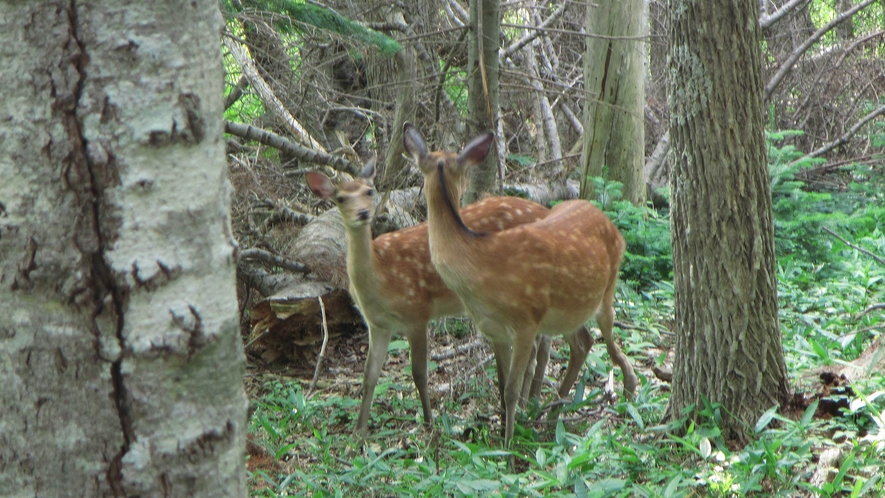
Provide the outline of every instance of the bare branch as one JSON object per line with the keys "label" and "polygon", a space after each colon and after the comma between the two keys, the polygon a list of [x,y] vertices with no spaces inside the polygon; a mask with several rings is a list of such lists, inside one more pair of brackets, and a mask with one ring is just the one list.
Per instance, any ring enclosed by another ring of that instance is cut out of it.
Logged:
{"label": "bare branch", "polygon": [[829,31],[842,22],[850,18],[859,11],[877,1],[878,0],[867,0],[840,14],[835,19],[812,34],[808,39],[793,52],[767,84],[764,91],[764,101],[768,101],[776,88],[783,80],[801,56],[815,43]]}
{"label": "bare branch", "polygon": [[260,75],[251,58],[244,50],[240,42],[224,35],[223,40],[225,46],[240,66],[253,88],[258,92],[266,106],[287,125],[298,139],[307,146],[325,154],[326,151],[320,143],[312,137],[304,127],[287,111],[282,103],[276,96],[273,91]]}
{"label": "bare branch", "polygon": [[[536,29],[530,31],[524,36],[508,47],[502,50],[501,55],[502,59],[511,57],[511,56],[540,35],[542,31]],[[557,10],[552,13],[548,19],[538,26],[540,28],[547,28],[560,18],[568,5],[567,1],[563,3]]]}
{"label": "bare branch", "polygon": [[793,162],[793,164],[808,158],[818,157],[826,153],[835,148],[847,143],[849,139],[857,133],[861,128],[874,119],[879,116],[885,114],[885,104],[870,113],[860,120],[845,133],[837,139],[829,143]]}
{"label": "bare branch", "polygon": [[313,378],[308,391],[308,397],[312,396],[316,387],[324,358],[329,338],[329,333],[327,323],[326,312],[323,300],[321,296],[317,296],[321,310],[323,334],[323,340],[321,348],[317,358],[317,362]]}
{"label": "bare branch", "polygon": [[248,80],[245,76],[241,76],[236,84],[228,95],[225,99],[224,106],[225,109],[229,109],[242,95],[245,88],[248,84]]}
{"label": "bare branch", "polygon": [[826,227],[822,227],[823,230],[853,249],[854,249],[871,257],[879,263],[885,266],[885,259],[868,250],[858,246],[850,242],[836,233],[832,230]]}
{"label": "bare branch", "polygon": [[444,8],[450,19],[455,25],[464,27],[468,23],[469,15],[465,9],[455,0],[444,0],[443,2]]}
{"label": "bare branch", "polygon": [[[660,36],[652,35],[630,36],[613,36],[580,32],[572,30],[548,28],[519,24],[501,23],[501,27],[506,27],[530,30],[536,30],[542,32],[557,33],[588,38],[596,38],[610,40],[631,40],[644,41],[656,38],[661,38]],[[870,1],[877,1],[875,0],[867,0]]]}
{"label": "bare branch", "polygon": [[352,175],[357,175],[361,169],[343,157],[330,155],[330,154],[309,149],[272,132],[249,125],[225,121],[225,132],[249,140],[253,140],[291,154],[300,160],[307,162],[329,166],[340,171],[344,171]]}
{"label": "bare branch", "polygon": [[792,0],[777,11],[769,16],[760,16],[759,24],[762,29],[767,29],[781,19],[787,14],[793,11],[801,5],[809,2],[809,0]]}
{"label": "bare branch", "polygon": [[855,320],[858,320],[867,314],[873,311],[878,310],[885,309],[885,303],[879,303],[877,304],[871,305],[858,315],[855,318]]}
{"label": "bare branch", "polygon": [[251,248],[237,252],[239,261],[252,260],[259,261],[268,265],[279,267],[292,272],[306,274],[312,271],[308,266],[258,248]]}
{"label": "bare branch", "polygon": [[536,95],[536,105],[542,121],[543,125],[540,129],[544,133],[539,133],[538,139],[543,142],[539,146],[539,150],[549,150],[550,159],[557,161],[549,176],[556,176],[564,170],[561,162],[562,152],[556,121],[548,98],[544,91],[536,61],[536,52],[530,43],[527,47],[525,59],[528,71],[536,77],[528,79],[528,83],[534,88]]}

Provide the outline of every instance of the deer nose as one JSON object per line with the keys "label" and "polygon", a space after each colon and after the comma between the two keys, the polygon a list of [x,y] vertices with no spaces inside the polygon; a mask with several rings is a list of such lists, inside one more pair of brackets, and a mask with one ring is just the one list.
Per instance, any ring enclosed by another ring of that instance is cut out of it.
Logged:
{"label": "deer nose", "polygon": [[359,220],[364,221],[368,220],[370,216],[370,213],[368,209],[360,209],[357,213]]}

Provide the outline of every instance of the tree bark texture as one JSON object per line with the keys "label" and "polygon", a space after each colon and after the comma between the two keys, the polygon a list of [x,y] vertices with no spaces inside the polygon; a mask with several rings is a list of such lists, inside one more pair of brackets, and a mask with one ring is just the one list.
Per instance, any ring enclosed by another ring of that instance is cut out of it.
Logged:
{"label": "tree bark texture", "polygon": [[672,174],[672,209],[671,220],[676,308],[676,353],[669,416],[679,417],[683,409],[692,404],[702,410],[702,396],[724,408],[722,426],[725,436],[743,440],[764,410],[785,401],[789,389],[777,312],[777,296],[770,187],[763,123],[762,85],[757,4],[751,0],[698,2],[670,0],[670,26],[669,101]]}
{"label": "tree bark texture", "polygon": [[645,204],[646,190],[644,171],[644,149],[645,145],[644,118],[647,47],[641,37],[647,33],[647,5],[645,0],[612,0],[595,4],[587,4],[586,29],[590,35],[600,35],[588,37],[584,61],[585,89],[588,93],[585,106],[584,145],[581,159],[582,171],[581,198],[595,199],[590,177],[603,176],[603,167],[607,168],[607,178],[624,183],[624,198],[638,205]]}
{"label": "tree bark texture", "polygon": [[[416,95],[418,91],[417,80],[418,76],[416,56],[412,47],[405,47],[395,55],[397,93],[394,120],[389,129],[390,139],[384,161],[385,168],[382,179],[378,182],[378,187],[385,191],[391,190],[395,186],[402,184],[411,164],[403,155],[403,124],[408,121],[414,121],[417,107]],[[393,20],[405,24],[402,14],[398,12]]]}
{"label": "tree bark texture", "polygon": [[0,391],[0,494],[7,496],[245,496],[244,452],[247,404],[242,385],[244,357],[239,339],[222,124],[222,69],[218,38],[221,20],[217,2],[202,0],[184,3],[113,1],[87,3],[34,0],[0,4],[0,49],[3,53],[0,147]]}
{"label": "tree bark texture", "polygon": [[[468,76],[469,108],[468,140],[485,132],[497,130],[497,121],[499,114],[499,58],[498,54],[500,46],[500,0],[469,0],[470,24],[468,39],[468,64],[466,69]],[[498,153],[488,154],[485,160],[470,171],[470,183],[462,199],[463,204],[475,203],[483,194],[494,190],[498,167]]]}

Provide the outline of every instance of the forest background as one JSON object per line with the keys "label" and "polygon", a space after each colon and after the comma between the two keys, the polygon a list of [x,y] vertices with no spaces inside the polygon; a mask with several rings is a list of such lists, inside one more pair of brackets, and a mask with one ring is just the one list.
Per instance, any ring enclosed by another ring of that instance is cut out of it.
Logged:
{"label": "forest background", "polygon": [[[581,2],[501,2],[499,169],[493,190],[546,203],[588,194],[616,221],[629,243],[616,302],[622,344],[647,379],[635,401],[614,400],[609,361],[597,343],[573,401],[561,411],[556,427],[528,421],[518,472],[508,471],[486,420],[496,407],[490,353],[461,319],[442,319],[433,329],[432,389],[441,401],[439,435],[429,443],[415,430],[421,418],[408,373],[408,353],[405,341],[393,341],[386,375],[376,391],[376,403],[388,408],[373,422],[378,438],[363,455],[345,454],[364,350],[348,333],[359,317],[299,320],[305,327],[281,324],[291,315],[254,304],[293,283],[268,276],[274,266],[321,274],[331,288],[342,290],[341,265],[327,265],[328,247],[315,248],[316,235],[291,236],[331,206],[310,196],[300,177],[317,163],[306,151],[332,151],[349,162],[324,160],[327,173],[352,173],[373,153],[386,160],[376,184],[383,197],[375,234],[424,218],[419,176],[401,156],[398,130],[403,120],[413,120],[439,147],[455,150],[473,135],[467,79],[469,6],[450,0],[405,6],[368,2],[332,2],[324,9],[273,1],[230,5],[225,36],[230,167],[235,189],[235,230],[245,253],[238,270],[245,328],[268,319],[250,332],[251,394],[258,399],[252,425],[252,480],[255,494],[282,492],[345,495],[355,490],[368,495],[507,493],[647,496],[788,494],[874,495],[884,488],[874,469],[882,464],[882,446],[871,442],[882,420],[881,340],[885,237],[882,233],[885,90],[882,56],[885,5],[881,2],[819,1],[761,2],[764,97],[775,225],[780,321],[795,405],[782,413],[768,412],[754,429],[758,438],[746,448],[729,447],[717,429],[718,406],[706,406],[707,421],[678,438],[658,423],[670,397],[665,379],[673,354],[673,294],[668,201],[667,2],[647,1],[641,42],[645,55],[642,118],[644,128],[642,190],[611,180],[608,167],[595,174],[582,166],[587,104],[599,98],[585,86],[588,4]],[[323,359],[320,393],[310,388],[324,331],[333,335]],[[334,220],[322,228],[323,240],[342,240]],[[532,421],[553,408],[543,402],[528,409]],[[265,370],[266,365],[284,358],[287,368]],[[562,365],[564,352],[554,353],[554,365]],[[842,409],[823,410],[835,398]]]}
{"label": "forest background", "polygon": [[[883,44],[885,5],[880,1],[736,1],[500,2],[496,0],[302,3],[297,1],[75,2],[32,0],[0,4],[0,34],[7,68],[0,77],[0,341],[0,491],[11,496],[245,496],[443,496],[881,496],[883,492],[883,251]],[[353,435],[367,349],[365,327],[347,292],[344,231],[338,209],[308,191],[305,174],[318,170],[343,182],[377,155],[375,235],[425,219],[421,178],[402,154],[402,124],[413,121],[433,149],[455,150],[490,128],[497,142],[466,188],[465,203],[491,193],[521,196],[549,205],[578,196],[596,203],[616,224],[628,243],[615,298],[616,336],[641,380],[634,397],[621,392],[627,382],[598,339],[568,399],[556,401],[551,386],[562,373],[569,347],[555,340],[541,395],[519,410],[514,438],[504,446],[492,354],[466,318],[437,319],[430,329],[430,395],[437,420],[426,428],[412,385],[407,342],[392,341],[364,440]]]}

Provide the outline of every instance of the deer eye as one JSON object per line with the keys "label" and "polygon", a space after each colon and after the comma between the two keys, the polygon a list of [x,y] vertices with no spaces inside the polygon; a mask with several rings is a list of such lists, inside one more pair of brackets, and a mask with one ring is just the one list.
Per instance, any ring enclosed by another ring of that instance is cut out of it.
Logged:
{"label": "deer eye", "polygon": [[345,198],[343,196],[339,196],[335,198],[336,203],[341,204],[345,202]]}
{"label": "deer eye", "polygon": [[367,195],[371,197],[374,195],[374,189],[368,189],[367,191]]}

